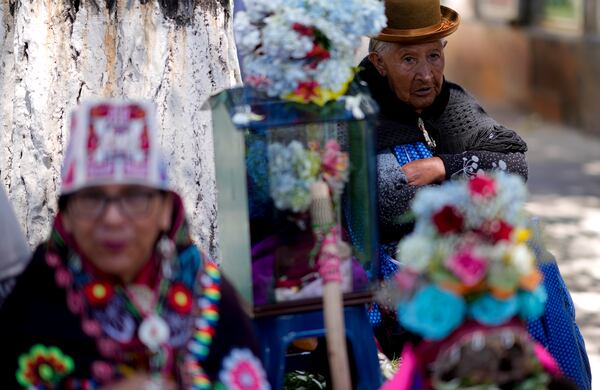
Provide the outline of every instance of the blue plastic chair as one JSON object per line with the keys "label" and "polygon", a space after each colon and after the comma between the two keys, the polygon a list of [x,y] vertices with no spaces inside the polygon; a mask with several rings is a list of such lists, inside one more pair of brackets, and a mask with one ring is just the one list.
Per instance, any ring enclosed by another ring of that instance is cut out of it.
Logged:
{"label": "blue plastic chair", "polygon": [[[254,319],[255,328],[259,339],[263,362],[273,389],[279,389],[283,388],[284,374],[286,367],[286,355],[289,344],[294,340],[304,338],[325,336],[325,329],[322,309],[297,313],[259,317]],[[380,388],[382,381],[375,343],[369,322],[365,305],[361,304],[344,307],[344,318],[347,338],[353,353],[348,355],[354,356],[354,367],[357,371],[353,373],[356,381],[355,390],[370,390]]]}

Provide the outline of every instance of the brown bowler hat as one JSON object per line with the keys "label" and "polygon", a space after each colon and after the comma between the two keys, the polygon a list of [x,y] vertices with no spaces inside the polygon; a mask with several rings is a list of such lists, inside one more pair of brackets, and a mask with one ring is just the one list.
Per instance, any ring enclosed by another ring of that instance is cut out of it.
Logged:
{"label": "brown bowler hat", "polygon": [[460,22],[460,18],[457,12],[445,6],[440,6],[440,0],[385,0],[385,7],[387,20],[387,27],[382,30],[374,39],[388,42],[409,43],[431,42],[451,34],[457,29]]}

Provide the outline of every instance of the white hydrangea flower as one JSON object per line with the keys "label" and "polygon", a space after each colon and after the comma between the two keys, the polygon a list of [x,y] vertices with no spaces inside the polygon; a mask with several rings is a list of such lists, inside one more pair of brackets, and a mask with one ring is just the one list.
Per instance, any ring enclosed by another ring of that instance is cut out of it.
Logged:
{"label": "white hydrangea flower", "polygon": [[354,77],[354,52],[361,43],[360,36],[375,35],[384,27],[386,22],[383,2],[376,0],[247,0],[246,11],[237,12],[234,21],[234,30],[239,50],[243,57],[243,67],[248,83],[264,91],[270,96],[284,97],[294,93],[300,87],[310,86],[315,89],[312,93],[320,93],[329,96],[340,91]]}
{"label": "white hydrangea flower", "polygon": [[411,234],[400,242],[397,248],[396,259],[408,268],[416,272],[421,272],[426,269],[430,262],[433,252],[433,247],[430,241],[426,239],[427,238],[417,234]]}
{"label": "white hydrangea flower", "polygon": [[510,252],[510,256],[511,262],[516,268],[520,275],[526,275],[530,273],[533,269],[535,264],[535,258],[533,254],[529,248],[524,244],[519,244],[512,247]]}

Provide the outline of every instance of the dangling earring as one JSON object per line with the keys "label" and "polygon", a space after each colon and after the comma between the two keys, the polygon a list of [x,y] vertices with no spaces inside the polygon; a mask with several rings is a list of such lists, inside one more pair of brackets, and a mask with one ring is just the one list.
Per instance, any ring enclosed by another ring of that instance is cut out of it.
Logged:
{"label": "dangling earring", "polygon": [[163,276],[167,279],[171,277],[172,273],[172,265],[176,247],[174,242],[170,239],[166,233],[163,233],[157,243],[157,250],[160,256],[161,260],[161,265]]}

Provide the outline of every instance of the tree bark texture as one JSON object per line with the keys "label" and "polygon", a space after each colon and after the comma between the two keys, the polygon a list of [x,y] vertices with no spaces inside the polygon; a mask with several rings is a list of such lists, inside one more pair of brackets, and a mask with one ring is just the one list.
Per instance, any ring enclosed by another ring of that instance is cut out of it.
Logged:
{"label": "tree bark texture", "polygon": [[30,244],[34,245],[47,237],[52,219],[57,210],[57,193],[60,189],[60,167],[67,135],[69,113],[83,98],[108,97],[151,99],[156,103],[161,142],[169,164],[172,182],[184,199],[193,234],[203,248],[215,257],[218,248],[215,239],[216,213],[212,138],[210,112],[200,109],[210,95],[239,82],[239,70],[231,28],[231,0],[0,0],[0,177]]}

